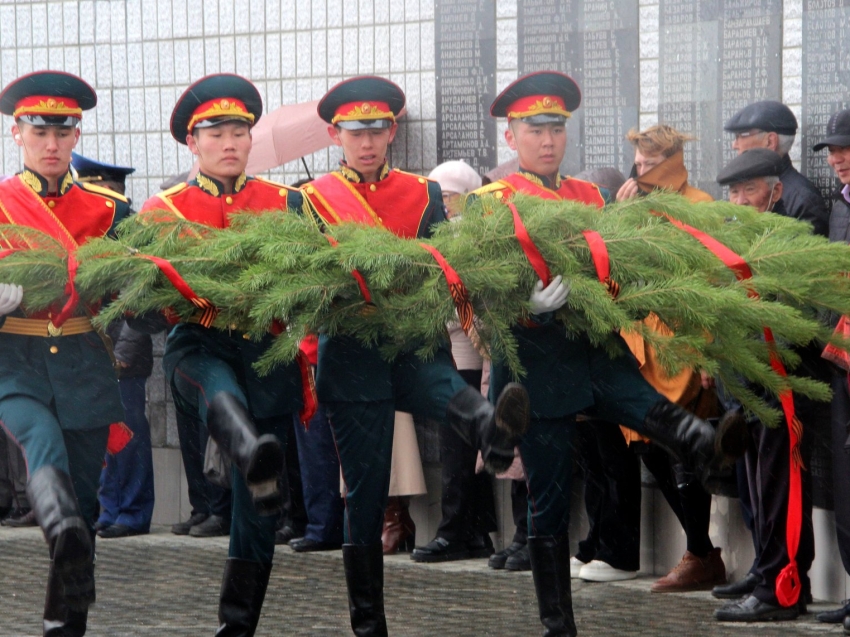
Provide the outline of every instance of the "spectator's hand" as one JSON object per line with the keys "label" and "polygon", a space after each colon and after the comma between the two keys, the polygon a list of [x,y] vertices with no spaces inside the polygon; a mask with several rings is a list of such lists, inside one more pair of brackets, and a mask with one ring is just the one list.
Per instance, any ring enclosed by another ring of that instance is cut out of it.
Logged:
{"label": "spectator's hand", "polygon": [[21,286],[12,284],[0,283],[0,317],[4,316],[9,314],[19,307],[22,301],[23,290]]}
{"label": "spectator's hand", "polygon": [[700,372],[701,382],[701,386],[705,389],[709,389],[714,387],[715,385],[714,377],[710,375],[703,371]]}
{"label": "spectator's hand", "polygon": [[549,285],[544,287],[542,280],[538,280],[533,290],[529,301],[532,313],[537,315],[556,311],[564,305],[568,297],[571,288],[569,282],[564,283],[560,274],[552,280]]}
{"label": "spectator's hand", "polygon": [[616,201],[620,202],[637,196],[639,192],[638,184],[634,178],[630,178],[620,188],[616,195]]}
{"label": "spectator's hand", "polygon": [[121,368],[123,369],[128,368],[130,367],[129,363],[126,362],[121,360],[116,359],[116,365]]}

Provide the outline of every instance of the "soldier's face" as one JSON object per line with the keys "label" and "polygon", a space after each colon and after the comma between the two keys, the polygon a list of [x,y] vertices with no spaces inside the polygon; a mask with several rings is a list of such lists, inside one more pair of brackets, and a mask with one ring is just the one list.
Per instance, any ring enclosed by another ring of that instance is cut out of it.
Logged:
{"label": "soldier's face", "polygon": [[850,184],[850,147],[846,146],[839,146],[829,145],[828,152],[827,161],[834,171],[836,175],[842,184],[846,185]]}
{"label": "soldier's face", "polygon": [[252,145],[252,140],[250,128],[247,124],[239,122],[227,122],[208,128],[195,129],[194,134],[187,135],[187,143],[192,153],[198,157],[199,169],[206,174],[222,181],[226,181],[237,177],[244,172]]}
{"label": "soldier's face", "polygon": [[777,182],[772,188],[765,178],[755,178],[750,180],[730,185],[729,190],[729,198],[730,202],[740,205],[751,206],[762,212],[772,209],[773,205],[781,198],[782,190],[782,182]]}
{"label": "soldier's face", "polygon": [[22,148],[24,165],[50,180],[63,176],[68,171],[71,161],[71,152],[75,148],[81,132],[77,127],[57,126],[36,126],[22,122],[13,126],[11,130],[16,144]]}
{"label": "soldier's face", "polygon": [[329,133],[334,142],[343,148],[343,154],[348,165],[358,171],[368,180],[373,180],[386,159],[388,145],[394,140],[398,124],[394,123],[390,128],[380,129],[362,129],[352,130],[330,126]]}
{"label": "soldier's face", "polygon": [[504,134],[509,147],[517,152],[521,168],[549,177],[556,175],[565,153],[567,138],[566,126],[559,124],[548,124],[534,125],[518,120],[513,120]]}

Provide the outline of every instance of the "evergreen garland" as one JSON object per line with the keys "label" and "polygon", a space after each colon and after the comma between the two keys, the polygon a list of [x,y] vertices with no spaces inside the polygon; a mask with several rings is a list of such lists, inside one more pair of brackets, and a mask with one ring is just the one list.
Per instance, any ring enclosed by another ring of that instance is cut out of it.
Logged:
{"label": "evergreen garland", "polygon": [[[821,400],[829,397],[827,386],[792,374],[783,379],[770,367],[770,352],[762,337],[764,325],[771,328],[778,341],[774,350],[791,369],[799,360],[792,347],[835,339],[822,317],[829,313],[850,313],[850,288],[843,273],[850,272],[850,247],[811,235],[808,224],[723,202],[694,204],[676,195],[657,193],[599,209],[568,201],[554,202],[516,194],[514,202],[529,233],[553,274],[563,274],[573,288],[558,316],[567,336],[586,334],[592,343],[617,353],[621,345],[611,335],[623,329],[637,329],[657,350],[660,363],[670,372],[695,367],[719,377],[745,407],[770,425],[778,421],[778,412],[768,407],[744,380],[777,394],[787,389]],[[444,325],[455,318],[455,308],[440,266],[417,240],[404,239],[382,229],[350,223],[319,229],[313,219],[282,212],[236,214],[229,229],[213,229],[158,211],[138,215],[120,224],[118,240],[94,239],[78,249],[76,287],[84,303],[119,294],[96,319],[103,325],[129,312],[137,314],[168,309],[185,320],[197,311],[141,253],[167,258],[198,295],[211,301],[220,311],[214,326],[225,328],[235,326],[257,338],[279,320],[286,324],[289,337],[278,337],[258,365],[265,370],[294,357],[301,337],[312,332],[347,333],[381,347],[387,358],[410,346],[427,357],[444,337]],[[463,280],[475,311],[477,333],[494,358],[505,361],[518,375],[522,375],[511,327],[529,314],[527,301],[537,277],[515,238],[512,216],[502,201],[486,196],[469,203],[461,220],[441,225],[427,242],[438,249]],[[22,284],[26,308],[34,311],[65,300],[67,278],[66,256],[54,246],[13,253],[0,261],[0,281]],[[658,212],[702,230],[745,258],[754,276],[742,281],[706,248]],[[598,280],[583,231],[593,229],[604,238],[610,258],[612,278],[621,288],[615,299]],[[674,331],[674,336],[657,335],[638,322],[653,311]],[[363,276],[373,301],[367,305],[352,274],[354,269]]]}

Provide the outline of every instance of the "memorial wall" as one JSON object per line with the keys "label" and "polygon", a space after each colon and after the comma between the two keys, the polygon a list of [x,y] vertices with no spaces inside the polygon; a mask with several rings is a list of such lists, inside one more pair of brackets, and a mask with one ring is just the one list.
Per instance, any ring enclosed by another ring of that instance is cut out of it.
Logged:
{"label": "memorial wall", "polygon": [[732,136],[722,130],[724,122],[746,105],[756,101],[781,98],[782,0],[661,0],[659,19],[659,120],[693,136],[695,140],[685,145],[685,161],[690,173],[691,184],[718,197],[723,193],[714,180],[719,170],[735,155],[731,147]]}
{"label": "memorial wall", "polygon": [[495,121],[489,116],[489,107],[496,95],[496,26],[494,0],[439,0],[435,5],[435,49],[437,125],[437,161],[464,160],[482,174],[495,167],[497,155]]}
{"label": "memorial wall", "polygon": [[518,75],[541,70],[557,70],[567,73],[577,81],[582,91],[582,105],[568,121],[568,147],[562,170],[567,174],[574,174],[588,168],[615,166],[627,174],[632,164],[631,150],[624,138],[627,131],[638,124],[639,93],[638,72],[638,5],[634,0],[517,0],[517,41]]}

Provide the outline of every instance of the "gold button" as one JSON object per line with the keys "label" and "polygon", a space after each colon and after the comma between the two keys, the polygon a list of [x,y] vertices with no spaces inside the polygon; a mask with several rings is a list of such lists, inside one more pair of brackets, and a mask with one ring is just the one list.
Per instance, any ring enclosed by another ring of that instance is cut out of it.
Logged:
{"label": "gold button", "polygon": [[287,191],[283,188],[282,187],[279,191],[279,195],[281,196],[285,196]]}
{"label": "gold button", "polygon": [[370,191],[374,192],[377,190],[377,186],[375,184],[371,184],[370,187]]}
{"label": "gold button", "polygon": [[238,326],[234,323],[233,323],[229,325],[231,331],[235,331],[236,330]]}
{"label": "gold button", "polygon": [[494,193],[495,197],[500,199],[503,197],[503,193],[502,191],[498,191]]}
{"label": "gold button", "polygon": [[250,340],[251,337],[250,336],[248,333],[244,333],[243,335],[243,339],[248,340]]}
{"label": "gold button", "polygon": [[56,203],[55,201],[51,200],[47,202],[47,204],[51,209],[55,207]]}
{"label": "gold button", "polygon": [[230,195],[225,198],[225,202],[229,205],[233,203],[233,199]]}
{"label": "gold button", "polygon": [[114,206],[113,202],[111,201],[106,201],[106,207],[109,208],[113,208]]}
{"label": "gold button", "polygon": [[57,346],[53,345],[55,346],[51,346],[49,351],[53,354],[59,353],[58,352],[59,350]]}
{"label": "gold button", "polygon": [[426,182],[425,178],[419,177],[418,180],[420,184],[424,184]]}
{"label": "gold button", "polygon": [[306,189],[307,194],[314,194],[314,189],[312,186],[308,186]]}

